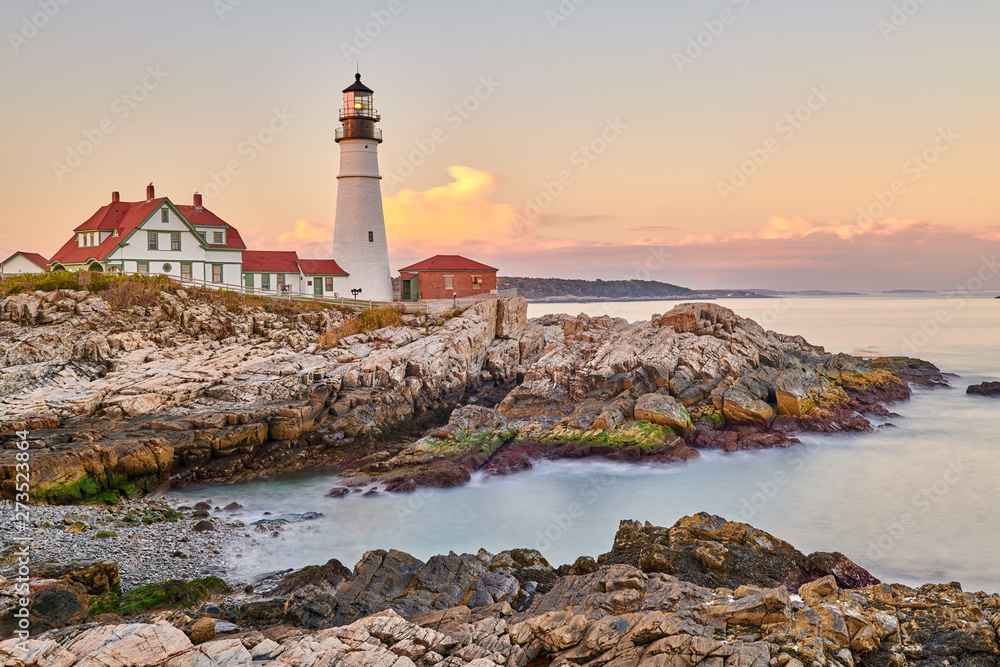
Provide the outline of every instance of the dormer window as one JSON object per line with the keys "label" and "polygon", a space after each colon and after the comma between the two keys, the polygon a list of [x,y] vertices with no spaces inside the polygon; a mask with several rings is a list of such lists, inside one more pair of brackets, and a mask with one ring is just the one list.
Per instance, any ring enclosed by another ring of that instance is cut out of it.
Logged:
{"label": "dormer window", "polygon": [[169,212],[167,208],[165,208],[161,210],[161,222],[164,223],[169,223]]}
{"label": "dormer window", "polygon": [[224,244],[224,233],[220,231],[215,231],[217,232],[213,232],[213,244]]}

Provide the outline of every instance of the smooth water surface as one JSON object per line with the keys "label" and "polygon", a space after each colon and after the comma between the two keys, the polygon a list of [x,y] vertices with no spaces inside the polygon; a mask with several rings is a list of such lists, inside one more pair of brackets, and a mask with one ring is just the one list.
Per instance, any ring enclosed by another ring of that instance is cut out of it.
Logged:
{"label": "smooth water surface", "polygon": [[[967,384],[1000,379],[999,299],[830,297],[821,298],[723,300],[718,302],[783,333],[800,334],[829,350],[858,354],[919,356],[960,377],[952,378],[953,389],[916,390],[912,400],[894,407],[901,416],[876,432],[849,436],[809,436],[796,448],[727,455],[712,451],[690,464],[652,466],[586,461],[540,463],[532,470],[507,478],[478,479],[459,489],[422,491],[404,496],[325,498],[337,481],[334,475],[313,475],[235,486],[171,492],[173,501],[193,503],[209,497],[216,506],[238,501],[246,508],[235,515],[248,522],[285,513],[322,512],[323,518],[289,525],[277,538],[256,533],[231,547],[225,559],[236,575],[247,579],[264,572],[339,559],[350,567],[369,549],[398,548],[424,559],[436,553],[490,551],[526,546],[539,549],[555,565],[609,550],[620,519],[631,518],[668,526],[686,514],[704,511],[751,523],[805,551],[842,551],[884,580],[913,584],[958,580],[969,590],[1000,591],[1000,436],[997,432],[999,400],[965,395]],[[635,321],[671,309],[676,301],[584,304],[531,304],[529,316],[551,312],[609,314]]]}

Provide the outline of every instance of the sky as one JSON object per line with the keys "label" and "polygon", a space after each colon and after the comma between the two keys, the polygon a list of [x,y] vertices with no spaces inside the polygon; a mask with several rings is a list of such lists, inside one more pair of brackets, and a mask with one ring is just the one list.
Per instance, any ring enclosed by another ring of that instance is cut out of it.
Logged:
{"label": "sky", "polygon": [[51,254],[118,189],[125,201],[143,200],[147,182],[179,204],[202,192],[207,207],[239,229],[251,248],[298,250],[303,257],[331,254],[339,154],[334,138],[342,94],[358,66],[382,116],[382,189],[393,270],[436,253],[459,253],[490,264],[508,276],[659,280],[691,287],[848,290],[953,289],[982,274],[1000,247],[1000,39],[1000,4],[993,0],[503,0],[359,0],[352,2],[234,0],[6,0],[0,7],[0,127],[0,256],[23,250]]}

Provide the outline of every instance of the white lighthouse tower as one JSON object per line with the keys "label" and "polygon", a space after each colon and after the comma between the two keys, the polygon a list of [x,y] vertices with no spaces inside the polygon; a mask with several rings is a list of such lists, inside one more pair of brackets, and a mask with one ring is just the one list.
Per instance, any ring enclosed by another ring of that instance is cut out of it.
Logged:
{"label": "white lighthouse tower", "polygon": [[335,132],[341,155],[333,249],[333,256],[349,275],[348,290],[362,290],[356,297],[363,300],[393,301],[393,294],[381,194],[377,149],[382,140],[382,131],[374,126],[381,119],[373,105],[373,91],[362,83],[360,74],[356,74],[356,81],[344,91],[344,105],[340,115],[342,126]]}

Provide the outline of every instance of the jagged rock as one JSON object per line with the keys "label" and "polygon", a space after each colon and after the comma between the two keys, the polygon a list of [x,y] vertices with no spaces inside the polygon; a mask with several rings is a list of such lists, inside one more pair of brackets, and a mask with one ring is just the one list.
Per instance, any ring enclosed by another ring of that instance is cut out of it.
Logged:
{"label": "jagged rock", "polygon": [[679,432],[687,431],[692,425],[691,419],[686,409],[672,396],[656,393],[651,393],[640,396],[635,404],[634,413],[636,419],[647,421],[672,428]]}
{"label": "jagged rock", "polygon": [[996,396],[1000,395],[1000,382],[986,382],[976,385],[970,385],[967,389],[966,394],[986,396]]}
{"label": "jagged rock", "polygon": [[747,524],[727,521],[720,517],[703,513],[682,519],[669,529],[626,521],[622,522],[611,551],[598,559],[601,564],[626,563],[648,572],[661,572],[674,575],[702,586],[736,588],[743,584],[751,584],[768,589],[783,585],[796,590],[805,583],[832,574],[844,588],[856,588],[878,583],[877,579],[839,554],[813,554],[806,556],[789,544]]}
{"label": "jagged rock", "polygon": [[739,425],[744,424],[764,428],[769,427],[775,416],[773,408],[762,399],[754,397],[744,390],[732,389],[723,394],[724,405],[722,410],[727,423]]}
{"label": "jagged rock", "polygon": [[718,606],[712,609],[712,614],[723,619],[729,625],[760,627],[789,620],[791,616],[791,602],[788,592],[783,585],[771,590],[746,597],[724,606]]}
{"label": "jagged rock", "polygon": [[67,563],[43,562],[33,565],[31,572],[33,576],[42,579],[62,579],[81,584],[89,595],[101,595],[107,593],[121,593],[119,570],[118,564],[114,562],[98,561],[76,561]]}
{"label": "jagged rock", "polygon": [[[34,579],[31,584],[29,626],[32,635],[36,635],[47,630],[76,625],[83,622],[89,613],[89,596],[83,584],[68,580],[56,580]],[[0,636],[9,637],[19,626],[18,619],[14,617],[14,607],[0,610]],[[13,599],[20,599],[19,592]]]}
{"label": "jagged rock", "polygon": [[[487,667],[541,665],[618,667],[692,665],[715,667],[801,667],[808,665],[928,667],[932,665],[995,665],[1000,659],[1000,596],[964,592],[958,584],[928,585],[915,589],[899,585],[874,584],[849,590],[832,574],[802,584],[795,599],[784,586],[760,586],[748,580],[738,586],[707,588],[660,571],[645,572],[627,563],[584,564],[564,569],[520,611],[504,601],[473,608],[465,604],[428,610],[435,601],[446,604],[463,584],[476,593],[475,582],[502,581],[483,577],[483,573],[522,576],[529,571],[549,571],[540,553],[514,549],[494,556],[488,553],[436,556],[424,564],[398,552],[371,552],[354,569],[358,579],[345,581],[314,616],[327,629],[274,627],[274,618],[259,618],[268,630],[194,644],[164,618],[151,623],[75,627],[53,630],[18,647],[19,639],[0,641],[0,665],[65,667],[244,666],[254,661],[280,666],[318,665]],[[645,538],[624,542],[620,530],[613,552],[639,554],[654,543],[680,551],[705,549],[726,568],[741,545],[751,547],[764,572],[756,581],[773,579],[776,555],[787,561],[789,545],[747,525],[728,523],[706,514],[683,518],[671,529],[625,523]],[[351,590],[377,593],[364,599],[370,610],[348,624],[328,622],[333,607]],[[706,566],[693,554],[674,563],[690,568],[676,575],[699,577]],[[292,595],[317,602],[319,589],[310,584]],[[167,612],[180,624],[191,623],[181,612]],[[206,617],[196,623],[217,629],[216,621]],[[404,584],[393,579],[402,573]]]}
{"label": "jagged rock", "polygon": [[204,643],[213,640],[216,635],[216,623],[215,619],[207,617],[203,617],[194,622],[188,635],[192,643],[196,645]]}
{"label": "jagged rock", "polygon": [[[59,420],[73,424],[57,431],[33,457],[33,492],[39,501],[71,501],[95,496],[109,488],[152,490],[172,478],[174,485],[197,480],[242,478],[304,467],[347,463],[345,450],[327,446],[333,442],[376,443],[421,419],[430,424],[453,409],[466,394],[488,386],[516,381],[523,355],[538,356],[540,339],[538,326],[524,340],[526,303],[519,299],[489,299],[432,328],[390,327],[358,335],[351,343],[369,348],[364,358],[341,359],[345,353],[305,347],[300,340],[314,339],[339,313],[307,313],[287,317],[253,310],[247,305],[232,313],[223,306],[163,292],[155,308],[130,312],[116,321],[99,296],[77,302],[75,318],[44,328],[26,328],[15,346],[0,339],[0,363],[11,369],[0,382],[0,424],[24,424],[50,413],[55,421],[40,428],[60,427]],[[0,493],[13,494],[14,450],[0,450]],[[9,297],[3,306],[24,320],[37,298]],[[212,341],[196,340],[227,326],[238,334]],[[159,414],[179,407],[186,409],[161,419]],[[288,456],[288,446],[287,442],[305,456]],[[127,326],[134,330],[110,332],[109,326]],[[103,420],[85,421],[99,413]]]}
{"label": "jagged rock", "polygon": [[525,329],[527,318],[527,302],[523,299],[503,299],[498,302],[496,321],[496,337],[501,339],[508,338],[516,339],[521,337]]}

